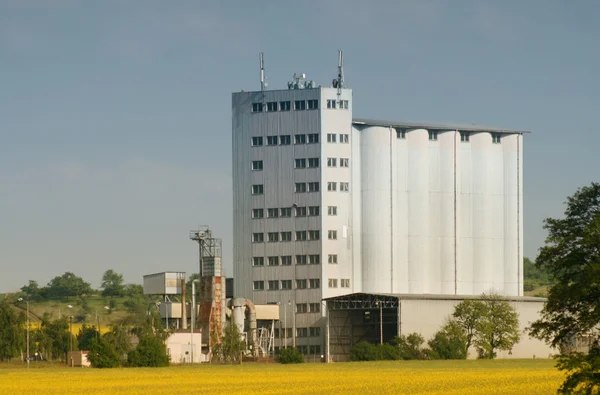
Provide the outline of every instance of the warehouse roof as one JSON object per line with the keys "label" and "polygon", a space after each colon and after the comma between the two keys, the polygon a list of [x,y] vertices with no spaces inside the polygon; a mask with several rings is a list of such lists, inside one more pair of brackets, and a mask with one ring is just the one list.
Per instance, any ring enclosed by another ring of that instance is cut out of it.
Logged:
{"label": "warehouse roof", "polygon": [[[338,300],[347,299],[345,300],[360,299],[377,297],[388,298],[395,298],[405,300],[455,300],[476,299],[480,299],[482,295],[468,295],[436,294],[427,294],[385,293],[354,293],[352,294],[348,294],[322,299],[326,301],[331,300]],[[547,298],[527,296],[506,296],[502,295],[501,300],[511,301],[534,302],[545,302]]]}
{"label": "warehouse roof", "polygon": [[352,123],[356,125],[391,127],[403,129],[416,129],[439,130],[477,131],[478,132],[494,132],[511,134],[520,133],[530,133],[529,131],[521,130],[513,130],[474,124],[464,124],[442,123],[444,124],[425,122],[418,122],[398,121],[380,120],[361,118],[353,118]]}

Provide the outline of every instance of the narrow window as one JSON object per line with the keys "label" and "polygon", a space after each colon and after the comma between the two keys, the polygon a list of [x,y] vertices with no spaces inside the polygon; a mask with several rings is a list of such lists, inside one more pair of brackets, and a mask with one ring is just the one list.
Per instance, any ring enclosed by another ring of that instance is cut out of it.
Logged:
{"label": "narrow window", "polygon": [[309,279],[309,288],[313,289],[317,289],[320,288],[320,279]]}
{"label": "narrow window", "polygon": [[292,211],[290,207],[286,208],[281,208],[280,211],[280,216],[283,217],[291,217],[291,211]]}
{"label": "narrow window", "polygon": [[261,103],[253,103],[252,106],[252,112],[262,112],[263,110],[263,104]]}
{"label": "narrow window", "polygon": [[337,206],[328,206],[328,215],[331,216],[336,216],[337,214]]}
{"label": "narrow window", "polygon": [[338,262],[338,258],[337,254],[329,254],[328,257],[328,263],[331,264],[337,264]]}
{"label": "narrow window", "polygon": [[429,140],[435,141],[438,140],[438,132],[436,131],[431,131],[431,130],[428,132],[429,136]]}
{"label": "narrow window", "polygon": [[338,286],[338,284],[337,279],[329,279],[328,282],[329,288],[337,288]]}
{"label": "narrow window", "polygon": [[289,290],[292,289],[292,280],[281,280],[281,289]]}
{"label": "narrow window", "polygon": [[340,191],[344,192],[348,192],[349,190],[349,183],[347,182],[340,182]]}
{"label": "narrow window", "polygon": [[[296,313],[307,313],[308,309],[308,307],[306,303],[296,303]],[[302,332],[299,332],[298,337],[301,337],[300,334]],[[297,328],[300,329],[304,329],[302,328]]]}
{"label": "narrow window", "polygon": [[268,232],[268,241],[271,242],[278,242],[279,240],[279,233],[277,232]]}
{"label": "narrow window", "polygon": [[306,159],[302,158],[297,158],[299,159],[295,159],[295,168],[306,168]]}
{"label": "narrow window", "polygon": [[406,130],[404,129],[396,129],[397,138],[400,139],[405,139],[406,137]]}
{"label": "narrow window", "polygon": [[336,191],[337,189],[337,183],[335,182],[328,182],[328,185],[327,190],[330,191]]}
{"label": "narrow window", "polygon": [[500,144],[501,142],[501,134],[499,133],[492,133],[492,142],[496,144]]}
{"label": "narrow window", "polygon": [[296,255],[296,265],[306,265],[307,263],[307,259],[306,255]]}
{"label": "narrow window", "polygon": [[319,105],[318,104],[318,100],[316,99],[312,99],[314,100],[308,100],[308,109],[318,109]]}
{"label": "narrow window", "polygon": [[306,135],[304,134],[299,134],[295,135],[295,144],[306,144]]}
{"label": "narrow window", "polygon": [[311,240],[319,240],[320,238],[320,231],[316,230],[310,230],[312,231],[308,231],[308,239]]}
{"label": "narrow window", "polygon": [[279,266],[279,257],[277,256],[269,256],[268,259],[268,265],[271,266]]}
{"label": "narrow window", "polygon": [[279,215],[279,209],[277,208],[270,208],[267,210],[267,214],[269,218],[277,218]]}
{"label": "narrow window", "polygon": [[278,136],[267,136],[267,145],[269,146],[273,146],[278,145]]}
{"label": "narrow window", "polygon": [[264,290],[264,281],[254,281],[253,284],[253,290],[257,291],[260,290]]}
{"label": "narrow window", "polygon": [[340,158],[340,167],[347,167],[345,168],[349,167],[349,159],[347,158]]}
{"label": "narrow window", "polygon": [[278,103],[276,102],[268,102],[267,105],[267,112],[276,112],[278,109]]}
{"label": "narrow window", "polygon": [[269,280],[268,283],[268,289],[271,290],[279,290],[279,281],[277,280]]}
{"label": "narrow window", "polygon": [[281,241],[286,242],[288,242],[292,240],[292,232],[290,231],[286,231],[288,232],[281,232]]}
{"label": "narrow window", "polygon": [[320,263],[320,255],[316,254],[317,255],[309,255],[309,264],[312,265],[319,265]]}
{"label": "narrow window", "polygon": [[253,266],[264,266],[264,257],[254,257],[253,260]]}
{"label": "narrow window", "polygon": [[[321,310],[321,304],[319,303],[310,303],[309,307],[309,311],[312,313],[319,313]],[[318,329],[320,329],[319,327]]]}
{"label": "narrow window", "polygon": [[329,230],[328,233],[328,239],[332,240],[336,240],[337,238],[337,231],[335,230]]}
{"label": "narrow window", "polygon": [[281,145],[290,145],[291,143],[291,136],[289,135],[281,135],[283,136],[279,136],[280,144]]}
{"label": "narrow window", "polygon": [[252,194],[255,195],[262,195],[264,192],[264,188],[263,184],[254,184],[256,185],[252,185]]}
{"label": "narrow window", "polygon": [[296,282],[296,288],[299,289],[306,289],[307,287],[307,283],[306,279],[297,279]]}
{"label": "narrow window", "polygon": [[330,143],[336,143],[336,134],[327,134],[327,142]]}
{"label": "narrow window", "polygon": [[305,193],[306,191],[306,183],[295,183],[295,192],[298,193]]}
{"label": "narrow window", "polygon": [[317,192],[320,190],[319,186],[319,182],[309,182],[308,185],[308,191],[311,192]]}
{"label": "narrow window", "polygon": [[307,215],[307,208],[305,207],[296,207],[295,212],[295,216],[298,217],[306,217]]}
{"label": "narrow window", "polygon": [[263,218],[264,216],[264,209],[253,209],[252,212],[252,218],[257,219]]}
{"label": "narrow window", "polygon": [[280,111],[290,111],[291,106],[291,102],[289,101],[281,101],[279,104]]}
{"label": "narrow window", "polygon": [[461,142],[469,142],[470,140],[470,133],[466,132],[460,132]]}
{"label": "narrow window", "polygon": [[[281,259],[281,265],[284,266],[288,266],[292,264],[292,256],[282,256]],[[290,287],[291,289],[291,284]]]}
{"label": "narrow window", "polygon": [[349,135],[347,134],[341,134],[339,135],[340,141],[340,143],[349,143]]}
{"label": "narrow window", "polygon": [[327,100],[327,108],[330,109],[335,109],[336,107],[336,101],[334,100]]}
{"label": "narrow window", "polygon": [[264,240],[264,234],[262,233],[253,233],[253,242],[257,243],[265,241]]}
{"label": "narrow window", "polygon": [[252,161],[252,170],[257,171],[263,170],[263,161],[261,160],[257,161]]}
{"label": "narrow window", "polygon": [[310,144],[314,144],[319,143],[319,134],[308,134],[308,143]]}
{"label": "narrow window", "polygon": [[327,166],[330,167],[336,167],[337,165],[337,158],[327,158]]}
{"label": "narrow window", "polygon": [[309,158],[308,161],[308,167],[311,168],[318,168],[319,166],[319,158]]}
{"label": "narrow window", "polygon": [[307,232],[305,231],[296,231],[296,240],[299,241],[306,241],[307,239]]}
{"label": "narrow window", "polygon": [[306,101],[304,100],[298,100],[294,102],[294,109],[297,110],[306,110]]}
{"label": "narrow window", "polygon": [[263,144],[263,137],[261,136],[257,136],[259,137],[252,137],[252,146],[262,146]]}
{"label": "narrow window", "polygon": [[309,209],[309,216],[319,216],[320,214],[320,207],[318,206],[310,206]]}

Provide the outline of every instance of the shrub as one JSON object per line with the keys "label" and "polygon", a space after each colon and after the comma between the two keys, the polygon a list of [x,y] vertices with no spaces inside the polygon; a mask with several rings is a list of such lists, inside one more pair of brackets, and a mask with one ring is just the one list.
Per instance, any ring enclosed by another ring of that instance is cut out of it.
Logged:
{"label": "shrub", "polygon": [[391,342],[391,344],[398,348],[400,359],[407,360],[421,360],[426,359],[426,355],[422,349],[422,345],[425,341],[421,335],[417,333],[412,333],[407,336],[403,335],[395,337]]}
{"label": "shrub", "polygon": [[138,345],[135,350],[131,351],[128,355],[128,365],[134,367],[161,367],[169,365],[169,358],[166,351],[166,346],[159,338],[149,335],[151,336],[143,336],[140,340]]}
{"label": "shrub", "polygon": [[302,363],[305,361],[301,353],[295,348],[285,348],[279,353],[278,361],[283,364]]}
{"label": "shrub", "polygon": [[431,350],[427,354],[430,359],[466,359],[467,355],[466,344],[466,335],[460,325],[455,321],[449,320],[434,336],[428,343]]}
{"label": "shrub", "polygon": [[90,350],[88,354],[88,359],[94,368],[111,368],[118,367],[121,363],[119,354],[113,345],[103,336],[99,339],[93,338],[91,342]]}
{"label": "shrub", "polygon": [[374,345],[365,341],[361,341],[356,344],[351,348],[350,353],[350,359],[353,361],[375,361],[377,358],[377,354],[376,349]]}

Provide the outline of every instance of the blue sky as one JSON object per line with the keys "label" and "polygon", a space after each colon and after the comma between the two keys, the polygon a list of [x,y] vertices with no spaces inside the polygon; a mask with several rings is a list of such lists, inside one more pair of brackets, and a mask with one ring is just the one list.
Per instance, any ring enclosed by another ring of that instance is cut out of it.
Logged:
{"label": "blue sky", "polygon": [[124,274],[127,282],[140,282],[143,274],[166,270],[196,271],[197,250],[187,232],[206,223],[223,239],[227,274],[231,275],[232,220],[231,173],[231,91],[258,89],[258,52],[264,51],[269,88],[284,88],[294,72],[304,72],[319,84],[329,84],[336,72],[338,48],[344,50],[346,83],[354,90],[354,116],[436,122],[472,122],[533,131],[524,141],[525,255],[533,258],[544,241],[543,218],[563,215],[565,198],[581,186],[598,180],[600,133],[595,131],[600,89],[600,52],[598,48],[600,3],[593,1],[566,2],[557,0],[503,1],[350,1],[154,1],[3,0],[0,4],[0,264],[0,292],[14,291],[32,278],[43,284],[66,271],[73,271],[98,287],[102,273],[111,268]]}

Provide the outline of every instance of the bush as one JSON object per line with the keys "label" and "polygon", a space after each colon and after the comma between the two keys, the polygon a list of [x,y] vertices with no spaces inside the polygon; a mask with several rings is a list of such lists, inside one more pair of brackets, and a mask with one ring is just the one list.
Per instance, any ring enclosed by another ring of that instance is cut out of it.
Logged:
{"label": "bush", "polygon": [[304,359],[301,353],[295,348],[284,348],[280,353],[278,359],[279,362],[283,364],[299,363],[303,363]]}
{"label": "bush", "polygon": [[396,346],[389,344],[372,344],[364,341],[363,340],[350,349],[350,359],[353,361],[365,361],[388,360],[397,360],[401,359],[400,351]]}
{"label": "bush", "polygon": [[407,360],[422,360],[427,358],[421,346],[425,341],[421,335],[417,333],[412,333],[407,336],[403,335],[396,337],[392,339],[391,344],[398,348],[399,354],[400,359]]}
{"label": "bush", "polygon": [[88,359],[94,368],[114,368],[119,366],[121,361],[119,354],[113,345],[103,336],[99,339],[93,338],[91,341],[91,346],[88,355]]}
{"label": "bush", "polygon": [[467,355],[466,344],[466,336],[462,328],[456,321],[450,320],[440,329],[428,343],[431,349],[427,354],[430,359],[466,359]]}
{"label": "bush", "polygon": [[134,367],[163,367],[169,365],[169,358],[166,351],[166,346],[159,338],[150,335],[141,337],[138,345],[135,350],[128,353],[128,365]]}

